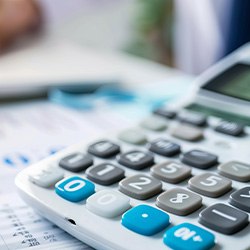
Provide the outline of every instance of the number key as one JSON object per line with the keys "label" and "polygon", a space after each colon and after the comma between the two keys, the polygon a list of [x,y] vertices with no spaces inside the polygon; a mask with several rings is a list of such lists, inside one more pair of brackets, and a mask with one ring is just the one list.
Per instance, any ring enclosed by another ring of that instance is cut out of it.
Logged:
{"label": "number key", "polygon": [[189,180],[189,188],[194,191],[203,195],[210,197],[218,197],[224,194],[229,191],[232,187],[232,182],[229,180],[223,177],[216,175],[208,173],[206,173],[199,175],[195,176]]}
{"label": "number key", "polygon": [[112,218],[120,215],[124,212],[130,208],[130,202],[129,198],[119,192],[111,190],[102,190],[89,197],[86,202],[86,207],[92,212],[98,215],[103,217]]}
{"label": "number key", "polygon": [[125,194],[131,197],[136,199],[143,200],[150,198],[155,195],[162,191],[162,183],[159,181],[155,179],[145,175],[139,174],[140,175],[135,175],[131,177],[126,178],[119,183],[119,190]]}
{"label": "number key", "polygon": [[146,152],[135,150],[136,151],[132,151],[119,155],[118,157],[118,161],[120,164],[133,169],[138,170],[148,167],[152,166],[154,162],[154,158],[152,154]]}
{"label": "number key", "polygon": [[110,163],[104,163],[88,168],[86,171],[87,178],[99,184],[104,185],[110,185],[115,183],[121,180],[124,176],[124,170],[121,169]]}
{"label": "number key", "polygon": [[161,163],[154,166],[150,169],[152,175],[156,178],[166,182],[173,183],[178,183],[184,180],[190,176],[191,174],[191,168],[187,166],[171,161],[167,161],[162,163]]}

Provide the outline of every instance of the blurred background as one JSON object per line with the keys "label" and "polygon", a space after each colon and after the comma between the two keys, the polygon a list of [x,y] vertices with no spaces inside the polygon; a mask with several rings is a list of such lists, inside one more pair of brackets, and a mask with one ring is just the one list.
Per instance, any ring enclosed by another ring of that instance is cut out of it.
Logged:
{"label": "blurred background", "polygon": [[7,53],[19,46],[39,37],[53,37],[64,40],[70,40],[86,47],[99,48],[106,50],[118,50],[152,60],[181,70],[190,74],[199,74],[218,60],[229,53],[250,40],[250,1],[246,0],[155,0],[51,0],[0,0],[0,48],[1,54]]}

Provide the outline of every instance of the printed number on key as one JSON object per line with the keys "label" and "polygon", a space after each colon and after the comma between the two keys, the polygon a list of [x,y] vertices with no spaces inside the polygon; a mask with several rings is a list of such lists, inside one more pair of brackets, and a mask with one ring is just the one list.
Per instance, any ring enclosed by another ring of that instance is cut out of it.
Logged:
{"label": "printed number on key", "polygon": [[140,186],[144,186],[150,184],[152,182],[151,179],[150,179],[146,177],[140,177],[139,179],[142,181],[140,182],[129,183],[128,185],[136,189],[141,190],[142,190],[142,187]]}

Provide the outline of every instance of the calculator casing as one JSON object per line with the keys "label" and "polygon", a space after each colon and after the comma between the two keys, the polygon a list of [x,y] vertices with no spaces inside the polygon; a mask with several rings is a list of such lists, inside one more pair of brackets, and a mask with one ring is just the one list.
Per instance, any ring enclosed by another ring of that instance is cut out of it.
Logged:
{"label": "calculator casing", "polygon": [[[85,243],[97,249],[112,250],[122,249],[125,250],[169,249],[163,242],[163,231],[150,237],[137,234],[127,229],[121,225],[121,216],[111,219],[99,216],[89,211],[86,207],[86,201],[74,203],[63,199],[55,193],[54,188],[42,188],[29,181],[29,172],[34,168],[41,168],[45,166],[56,166],[62,157],[77,152],[86,152],[89,144],[101,139],[108,139],[120,145],[123,153],[132,149],[146,150],[145,146],[135,146],[118,140],[116,134],[104,135],[102,138],[93,136],[92,140],[79,143],[57,153],[25,169],[18,174],[15,181],[19,193],[23,200],[32,207],[40,214],[61,228]],[[210,127],[204,128],[204,135],[205,139],[200,142],[187,142],[173,137],[165,132],[154,132],[141,129],[146,133],[149,141],[162,137],[168,139],[181,145],[183,153],[193,149],[201,149],[215,154],[219,156],[219,162],[226,162],[232,160],[237,160],[243,162],[250,163],[250,155],[249,151],[250,141],[250,127],[246,127],[246,136],[237,138],[222,134],[217,133]],[[248,45],[231,55],[210,69],[197,79],[194,89],[188,98],[172,105],[171,107],[178,111],[188,103],[193,101],[215,107],[219,105],[222,110],[227,110],[239,112],[239,108],[244,115],[250,116],[249,103],[243,103],[239,100],[233,100],[229,97],[214,96],[200,88],[209,79],[240,60],[250,64],[250,46]],[[244,187],[250,184],[236,181],[232,181],[233,190],[218,198],[210,198],[202,195],[203,205],[201,208],[187,216],[180,216],[169,213],[171,221],[170,225],[167,229],[184,222],[189,222],[193,224],[206,229],[214,234],[216,239],[216,246],[212,249],[237,249],[239,250],[250,249],[250,225],[234,235],[225,235],[209,229],[203,226],[198,222],[199,214],[204,208],[216,203],[223,203],[228,204],[230,194],[234,191]],[[127,168],[118,164],[115,157],[107,161],[114,164],[125,170],[125,177],[140,173],[144,173],[150,175],[149,169],[146,169],[138,171]],[[131,198],[131,207],[141,204],[147,204],[155,207],[156,196],[150,199],[142,201]],[[178,184],[167,183],[163,182],[163,190],[167,190],[175,187],[186,188],[188,184],[188,179]],[[196,168],[192,168],[192,176],[206,172],[218,173],[217,167],[213,167],[206,170],[201,170]],[[181,161],[178,156],[169,158],[154,154],[156,163],[168,160]],[[118,183],[107,187],[96,184],[96,191],[107,189],[118,190]],[[64,169],[65,177],[76,175],[86,178],[84,171],[76,174]],[[209,124],[216,124],[220,118],[214,117],[209,117]],[[175,126],[178,122],[174,120],[167,121],[169,127]],[[95,164],[106,162],[106,160],[94,157]],[[220,101],[217,97],[223,98]],[[229,103],[235,101],[233,105]]]}

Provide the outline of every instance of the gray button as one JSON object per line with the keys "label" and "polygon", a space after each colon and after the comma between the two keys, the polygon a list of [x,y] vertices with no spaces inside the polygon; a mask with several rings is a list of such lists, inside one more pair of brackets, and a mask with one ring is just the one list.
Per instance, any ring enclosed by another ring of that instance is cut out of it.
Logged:
{"label": "gray button", "polygon": [[163,193],[157,197],[156,205],[160,208],[168,212],[170,212],[179,215],[186,215],[191,213],[201,207],[202,203],[202,198],[199,196],[193,193],[183,189],[179,188],[175,188],[170,190]]}
{"label": "gray button", "polygon": [[111,157],[117,155],[120,151],[120,146],[119,146],[112,142],[107,140],[101,140],[103,141],[99,141],[93,144],[88,147],[88,153],[92,154],[98,157],[105,158]]}
{"label": "gray button", "polygon": [[230,204],[242,210],[244,210],[250,213],[250,186],[248,186],[236,191],[230,195]]}
{"label": "gray button", "polygon": [[218,163],[218,158],[216,155],[209,153],[205,151],[197,150],[191,150],[191,151],[184,153],[181,157],[181,161],[184,163],[194,167],[202,169],[206,169],[215,165]]}
{"label": "gray button", "polygon": [[191,174],[191,168],[182,164],[176,163],[172,161],[165,161],[167,162],[163,162],[152,167],[151,168],[150,170],[152,175],[157,178],[163,181],[171,183],[178,183],[184,180],[190,176]]}
{"label": "gray button", "polygon": [[145,152],[137,150],[133,151],[131,151],[120,155],[117,157],[118,161],[120,164],[133,169],[138,170],[152,166],[154,163],[154,158],[152,154]]}
{"label": "gray button", "polygon": [[119,181],[123,178],[124,178],[124,170],[121,169],[110,163],[104,163],[88,168],[86,171],[87,178],[95,182],[96,183],[103,185],[110,185],[115,183]]}
{"label": "gray button", "polygon": [[154,116],[150,116],[152,117],[149,117],[143,120],[140,124],[143,128],[145,128],[149,130],[158,131],[162,131],[166,129],[167,127],[166,121],[163,119],[159,117]]}
{"label": "gray button", "polygon": [[217,197],[222,195],[229,191],[232,187],[232,182],[229,180],[223,177],[213,174],[207,173],[203,173],[205,174],[198,175],[194,177],[189,180],[189,188],[194,191],[203,195],[211,197]]}
{"label": "gray button", "polygon": [[216,204],[207,208],[200,213],[199,218],[199,222],[203,225],[216,231],[220,232],[224,234],[232,234],[237,232],[244,228],[248,223],[248,215],[240,210],[236,209],[224,204]]}
{"label": "gray button", "polygon": [[169,157],[173,156],[179,153],[181,149],[179,145],[170,141],[165,139],[159,138],[149,143],[148,147],[150,151],[151,151],[158,154]]}
{"label": "gray button", "polygon": [[226,163],[225,163],[218,166],[218,170],[220,174],[225,176],[234,180],[245,182],[246,182],[250,181],[250,165],[241,162],[235,161],[231,161]]}
{"label": "gray button", "polygon": [[144,144],[147,142],[147,139],[144,133],[138,129],[129,129],[122,132],[118,135],[118,138],[123,141],[128,143],[133,144],[139,145]]}
{"label": "gray button", "polygon": [[143,200],[150,198],[155,195],[162,191],[162,183],[159,181],[155,179],[148,176],[139,174],[131,177],[129,177],[119,182],[119,190],[125,194],[131,197],[136,199]]}
{"label": "gray button", "polygon": [[192,141],[197,141],[203,139],[203,131],[200,129],[196,127],[190,125],[184,124],[180,124],[171,129],[170,134],[175,137],[183,140]]}
{"label": "gray button", "polygon": [[244,126],[240,124],[234,122],[226,121],[222,121],[215,127],[215,131],[229,135],[234,136],[239,136],[243,134],[244,132]]}
{"label": "gray button", "polygon": [[93,160],[92,159],[89,155],[80,153],[76,153],[67,156],[60,160],[59,165],[61,167],[67,170],[74,172],[79,172],[84,170],[93,164]]}

